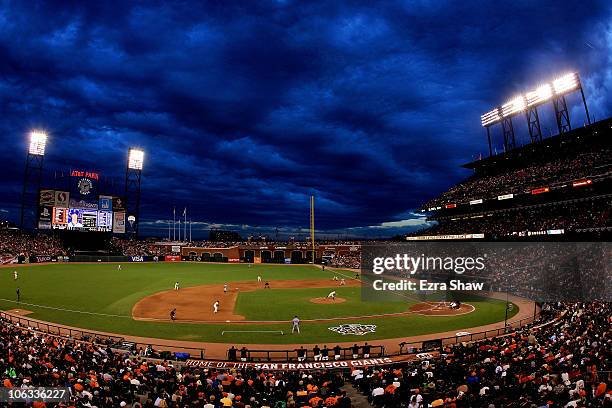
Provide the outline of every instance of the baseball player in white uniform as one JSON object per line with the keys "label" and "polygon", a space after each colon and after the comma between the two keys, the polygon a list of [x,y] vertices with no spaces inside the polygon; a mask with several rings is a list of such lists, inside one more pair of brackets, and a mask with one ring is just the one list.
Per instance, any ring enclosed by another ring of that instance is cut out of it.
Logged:
{"label": "baseball player in white uniform", "polygon": [[336,291],[334,290],[335,291],[331,291],[327,296],[328,300],[329,299],[335,300],[336,296]]}
{"label": "baseball player in white uniform", "polygon": [[18,274],[17,270],[14,270],[14,280],[16,281],[18,278]]}
{"label": "baseball player in white uniform", "polygon": [[228,290],[228,285],[226,282],[224,285],[223,292],[224,290],[224,294],[227,294]]}
{"label": "baseball player in white uniform", "polygon": [[345,286],[346,284],[345,280],[343,277],[340,281],[340,286]]}
{"label": "baseball player in white uniform", "polygon": [[300,320],[296,314],[292,320],[292,333],[296,332],[297,331],[298,335],[300,332],[300,328],[299,323],[300,325]]}
{"label": "baseball player in white uniform", "polygon": [[119,272],[122,268],[121,264],[119,264],[117,268],[117,269]]}
{"label": "baseball player in white uniform", "polygon": [[213,307],[213,313],[218,313],[220,304],[220,303],[218,300],[214,302]]}
{"label": "baseball player in white uniform", "polygon": [[177,291],[180,289],[180,286],[178,281],[176,281],[174,286],[174,290]]}
{"label": "baseball player in white uniform", "polygon": [[257,277],[257,282],[260,283],[262,282],[262,278],[259,274]]}

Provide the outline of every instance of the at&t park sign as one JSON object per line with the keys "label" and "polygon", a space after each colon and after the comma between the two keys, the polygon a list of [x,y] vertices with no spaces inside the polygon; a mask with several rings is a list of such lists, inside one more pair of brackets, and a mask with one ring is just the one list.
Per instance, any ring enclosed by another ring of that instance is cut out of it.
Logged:
{"label": "at&t park sign", "polygon": [[83,177],[92,179],[97,180],[99,180],[99,173],[95,172],[76,170],[71,170],[71,176],[74,177]]}

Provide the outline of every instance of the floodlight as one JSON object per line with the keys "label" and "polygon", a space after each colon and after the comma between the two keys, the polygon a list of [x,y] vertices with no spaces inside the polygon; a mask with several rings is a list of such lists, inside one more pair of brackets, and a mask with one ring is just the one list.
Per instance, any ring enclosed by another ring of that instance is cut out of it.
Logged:
{"label": "floodlight", "polygon": [[144,151],[139,149],[134,148],[130,148],[129,150],[128,161],[128,168],[131,169],[138,170],[142,170],[143,167]]}
{"label": "floodlight", "polygon": [[575,89],[579,87],[579,82],[578,77],[575,73],[571,73],[563,76],[553,81],[553,86],[556,94],[559,95]]}
{"label": "floodlight", "polygon": [[493,110],[486,113],[481,116],[481,122],[483,127],[485,127],[498,121],[501,120],[498,109]]}
{"label": "floodlight", "polygon": [[526,94],[527,106],[531,107],[532,106],[540,104],[546,101],[552,97],[553,92],[550,84],[545,84]]}
{"label": "floodlight", "polygon": [[502,116],[507,117],[512,115],[525,109],[526,105],[523,96],[518,96],[513,99],[502,106]]}
{"label": "floodlight", "polygon": [[47,138],[47,134],[43,131],[35,130],[30,133],[29,154],[35,155],[44,156]]}

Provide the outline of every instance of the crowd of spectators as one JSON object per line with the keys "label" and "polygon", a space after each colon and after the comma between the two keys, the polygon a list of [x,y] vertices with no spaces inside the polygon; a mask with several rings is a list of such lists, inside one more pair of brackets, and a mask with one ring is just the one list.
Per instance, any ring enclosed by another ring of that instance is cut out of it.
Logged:
{"label": "crowd of spectators", "polygon": [[160,256],[165,255],[171,252],[171,247],[159,245],[157,245],[155,241],[149,240],[126,239],[114,237],[110,241],[111,248],[111,252],[121,255],[128,256]]}
{"label": "crowd of spectators", "polygon": [[361,250],[357,251],[353,251],[346,253],[342,253],[337,255],[330,259],[329,264],[330,266],[340,268],[358,269],[361,268]]}
{"label": "crowd of spectators", "polygon": [[454,186],[438,197],[426,203],[423,208],[431,208],[453,203],[465,203],[475,199],[483,199],[492,198],[504,194],[529,192],[533,189],[551,185],[557,183],[570,181],[598,175],[605,175],[612,176],[612,149],[598,146],[593,150],[578,152],[570,157],[563,155],[528,165],[489,174],[477,173],[463,182]]}
{"label": "crowd of spectators", "polygon": [[434,407],[458,408],[467,407],[548,407],[609,407],[612,403],[609,387],[611,347],[610,328],[612,308],[609,303],[557,304],[564,315],[558,323],[536,328],[518,330],[508,336],[490,339],[474,343],[462,343],[446,347],[439,357],[411,364],[353,370],[352,374],[354,385],[367,395],[375,407],[407,407],[411,408]]}
{"label": "crowd of spectators", "polygon": [[518,329],[507,336],[447,346],[438,357],[432,354],[416,361],[397,363],[391,366],[356,367],[350,372],[328,370],[306,371],[269,371],[252,368],[236,369],[197,368],[170,361],[146,358],[111,349],[108,345],[98,345],[39,333],[5,322],[0,327],[0,372],[4,387],[27,388],[41,386],[70,387],[70,402],[56,406],[99,407],[194,407],[207,408],[230,407],[242,408],[285,407],[351,407],[351,401],[341,388],[347,379],[368,398],[374,407],[407,407],[411,408],[438,407],[454,408],[473,407],[609,407],[612,402],[609,388],[610,374],[612,306],[608,303],[572,303],[552,305],[562,316],[555,322]]}
{"label": "crowd of spectators", "polygon": [[344,383],[342,373],[322,371],[314,372],[267,372],[253,369],[233,370],[222,370],[194,368],[164,360],[148,359],[112,349],[107,345],[98,345],[32,332],[17,325],[7,323],[0,326],[0,372],[4,387],[28,388],[42,386],[69,387],[71,392],[70,402],[56,406],[99,407],[195,407],[204,408],[235,407],[239,408],[323,406],[351,407],[350,399],[344,396],[340,388]]}
{"label": "crowd of spectators", "polygon": [[516,235],[528,231],[532,232],[563,229],[567,233],[583,229],[612,227],[612,200],[610,198],[603,200],[579,200],[535,206],[514,208],[505,210],[461,217],[449,217],[439,220],[437,225],[418,234],[428,235],[461,234],[483,233],[493,238]]}
{"label": "crowd of spectators", "polygon": [[3,259],[9,259],[20,256],[28,257],[35,255],[62,256],[67,254],[60,240],[50,235],[35,233],[31,234],[12,229],[0,230],[0,254]]}

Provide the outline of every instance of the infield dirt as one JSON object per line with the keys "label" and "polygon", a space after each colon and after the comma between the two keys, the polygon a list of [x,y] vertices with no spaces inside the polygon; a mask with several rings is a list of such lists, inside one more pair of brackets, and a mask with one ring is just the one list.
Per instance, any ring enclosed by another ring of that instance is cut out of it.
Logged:
{"label": "infield dirt", "polygon": [[[270,282],[270,289],[266,289],[263,282],[233,282],[228,285],[228,293],[224,293],[224,284],[203,285],[159,292],[142,299],[135,304],[132,310],[133,319],[144,320],[170,320],[170,311],[176,308],[176,321],[211,322],[244,321],[245,317],[234,312],[236,301],[239,293],[260,290],[310,288],[338,288],[338,283],[331,280],[277,280]],[[359,280],[346,280],[346,286],[354,287],[361,285]],[[213,312],[213,303],[218,300],[221,305],[217,314]]]}

